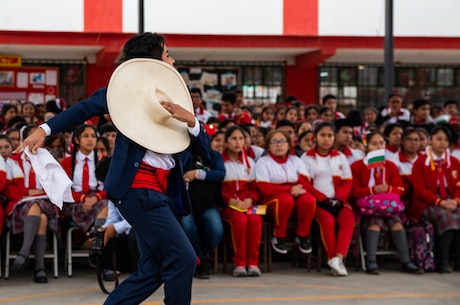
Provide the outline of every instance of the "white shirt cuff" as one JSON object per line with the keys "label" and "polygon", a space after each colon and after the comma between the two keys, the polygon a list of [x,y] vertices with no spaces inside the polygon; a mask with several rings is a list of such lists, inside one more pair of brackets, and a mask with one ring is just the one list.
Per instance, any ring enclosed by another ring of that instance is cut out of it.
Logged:
{"label": "white shirt cuff", "polygon": [[188,130],[193,136],[197,137],[199,135],[200,131],[200,124],[196,117],[195,120],[195,126],[193,127],[188,127]]}
{"label": "white shirt cuff", "polygon": [[46,135],[46,136],[50,136],[51,134],[51,129],[47,123],[42,123],[44,124],[39,125],[39,128],[41,128],[45,131]]}

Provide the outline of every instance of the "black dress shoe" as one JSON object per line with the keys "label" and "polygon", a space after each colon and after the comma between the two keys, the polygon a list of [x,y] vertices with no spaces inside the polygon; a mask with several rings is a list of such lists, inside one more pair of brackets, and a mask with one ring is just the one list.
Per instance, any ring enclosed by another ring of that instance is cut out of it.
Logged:
{"label": "black dress shoe", "polygon": [[449,263],[444,263],[446,264],[440,264],[438,270],[439,273],[452,273],[453,271],[453,270]]}
{"label": "black dress shoe", "polygon": [[[42,283],[40,284],[48,283],[48,280],[44,269],[39,269],[35,271],[34,276],[34,281],[37,283]],[[44,276],[43,274],[44,272]]]}
{"label": "black dress shoe", "polygon": [[423,270],[419,269],[416,265],[411,262],[407,263],[406,263],[401,266],[401,272],[409,273],[414,274],[420,274],[424,273]]}
{"label": "black dress shoe", "polygon": [[369,262],[366,266],[366,273],[373,275],[377,275],[379,274],[379,270],[378,266],[376,262]]}

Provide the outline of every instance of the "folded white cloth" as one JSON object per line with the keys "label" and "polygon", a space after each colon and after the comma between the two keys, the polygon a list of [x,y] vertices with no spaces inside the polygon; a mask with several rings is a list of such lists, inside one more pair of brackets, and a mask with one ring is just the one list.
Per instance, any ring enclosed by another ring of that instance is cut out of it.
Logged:
{"label": "folded white cloth", "polygon": [[74,202],[71,190],[72,182],[57,160],[45,149],[41,148],[37,149],[37,154],[32,154],[27,146],[25,152],[29,158],[37,178],[51,202],[62,210],[63,202]]}

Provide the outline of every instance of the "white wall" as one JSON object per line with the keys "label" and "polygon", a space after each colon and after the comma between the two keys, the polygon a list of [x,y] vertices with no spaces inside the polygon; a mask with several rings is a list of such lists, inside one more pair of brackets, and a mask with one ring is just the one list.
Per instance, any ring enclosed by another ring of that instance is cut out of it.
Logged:
{"label": "white wall", "polygon": [[[204,34],[234,34],[281,35],[283,32],[283,0],[186,0],[188,1],[181,0],[153,1],[145,0],[145,30],[163,33]],[[136,0],[124,0],[132,2]]]}
{"label": "white wall", "polygon": [[0,30],[13,31],[61,31],[82,32],[84,27],[84,21],[83,0],[0,0]]}
{"label": "white wall", "polygon": [[[163,33],[203,34],[266,35],[283,35],[283,0],[145,0],[145,30]],[[0,30],[15,31],[59,31],[82,32],[84,27],[84,0],[0,0]],[[460,37],[460,0],[394,0],[394,36],[405,36]],[[318,0],[319,36],[384,36],[385,0]],[[123,32],[138,32],[138,0],[123,0]]]}
{"label": "white wall", "polygon": [[[394,6],[394,36],[423,36],[446,37],[456,37],[460,36],[460,19],[458,15],[460,11],[460,0],[393,0]],[[319,0],[319,36],[383,36],[385,32],[385,0]]]}

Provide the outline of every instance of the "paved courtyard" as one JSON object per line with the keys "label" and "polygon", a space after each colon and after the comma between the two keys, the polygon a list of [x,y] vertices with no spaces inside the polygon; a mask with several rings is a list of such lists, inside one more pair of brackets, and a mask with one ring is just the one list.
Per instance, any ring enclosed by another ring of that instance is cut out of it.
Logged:
{"label": "paved courtyard", "polygon": [[[445,275],[432,273],[417,276],[399,273],[397,264],[386,265],[380,276],[369,275],[349,267],[350,275],[345,278],[332,277],[326,267],[319,273],[315,271],[308,272],[303,268],[297,267],[293,268],[289,262],[276,262],[273,267],[273,272],[258,278],[234,278],[227,274],[217,273],[208,280],[194,280],[193,291],[193,304],[223,304],[227,305],[246,304],[296,304],[352,304],[356,305],[365,304],[381,305],[394,304],[416,304],[420,305],[437,304],[449,305],[460,304],[460,272]],[[23,305],[35,305],[39,304],[54,305],[85,305],[102,304],[106,296],[100,290],[97,284],[94,270],[86,266],[74,268],[74,274],[71,279],[61,270],[59,279],[49,278],[49,284],[44,285],[36,284],[32,281],[32,274],[31,270],[16,274],[11,274],[8,280],[0,279],[0,304]],[[161,305],[164,293],[160,290],[143,303],[147,305]]]}

